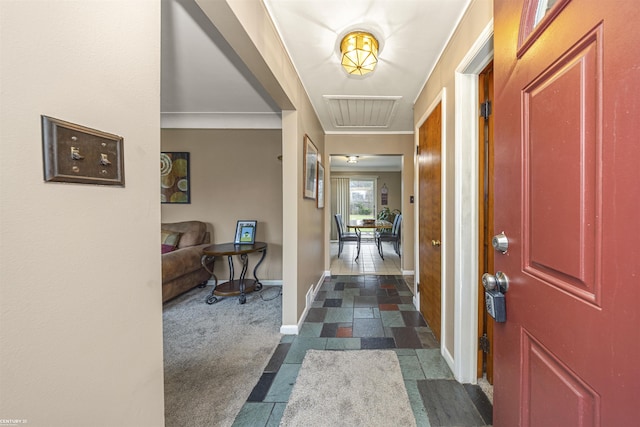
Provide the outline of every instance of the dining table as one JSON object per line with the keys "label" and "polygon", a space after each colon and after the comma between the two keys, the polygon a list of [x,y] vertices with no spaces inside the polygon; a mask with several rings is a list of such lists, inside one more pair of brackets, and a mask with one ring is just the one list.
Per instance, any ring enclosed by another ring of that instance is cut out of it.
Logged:
{"label": "dining table", "polygon": [[[363,219],[359,219],[355,220],[350,220],[346,225],[347,229],[352,229],[356,231],[358,235],[358,238],[361,239],[361,230],[364,229],[391,229],[393,225],[391,222],[385,220],[369,219],[371,220]],[[358,246],[357,253],[355,260],[357,261],[359,258],[362,241],[360,240]]]}

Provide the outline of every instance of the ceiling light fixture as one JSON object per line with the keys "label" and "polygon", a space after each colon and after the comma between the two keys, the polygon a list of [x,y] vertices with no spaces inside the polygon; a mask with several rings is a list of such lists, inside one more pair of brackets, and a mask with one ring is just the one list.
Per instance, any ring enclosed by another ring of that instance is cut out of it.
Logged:
{"label": "ceiling light fixture", "polygon": [[348,74],[363,75],[373,71],[377,63],[378,49],[379,47],[378,40],[370,33],[362,31],[353,31],[344,36],[340,44],[341,60],[341,64]]}
{"label": "ceiling light fixture", "polygon": [[354,164],[358,162],[358,156],[347,156],[347,163]]}

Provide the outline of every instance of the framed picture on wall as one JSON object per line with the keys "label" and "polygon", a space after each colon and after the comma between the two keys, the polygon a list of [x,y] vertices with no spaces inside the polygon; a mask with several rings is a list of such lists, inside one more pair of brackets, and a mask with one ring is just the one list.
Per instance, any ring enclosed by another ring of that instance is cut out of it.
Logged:
{"label": "framed picture on wall", "polygon": [[318,162],[317,167],[318,167],[317,178],[317,206],[319,209],[324,208],[324,194],[325,172],[324,167],[321,162]]}
{"label": "framed picture on wall", "polygon": [[318,150],[311,140],[308,135],[304,134],[304,143],[303,174],[304,182],[303,184],[304,198],[316,199],[317,189],[317,176],[318,154]]}
{"label": "framed picture on wall", "polygon": [[257,220],[238,220],[237,223],[234,244],[249,244],[253,245],[255,242],[255,237],[257,224]]}
{"label": "framed picture on wall", "polygon": [[191,202],[190,197],[190,175],[189,152],[162,152],[160,161],[161,177],[161,202],[169,204],[188,204]]}

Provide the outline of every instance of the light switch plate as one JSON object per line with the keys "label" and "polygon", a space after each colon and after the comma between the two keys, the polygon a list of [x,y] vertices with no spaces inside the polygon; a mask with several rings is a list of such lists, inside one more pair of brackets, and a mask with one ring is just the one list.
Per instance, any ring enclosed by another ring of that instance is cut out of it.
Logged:
{"label": "light switch plate", "polygon": [[44,178],[48,182],[63,182],[89,184],[124,186],[124,172],[123,137],[42,115],[42,122]]}

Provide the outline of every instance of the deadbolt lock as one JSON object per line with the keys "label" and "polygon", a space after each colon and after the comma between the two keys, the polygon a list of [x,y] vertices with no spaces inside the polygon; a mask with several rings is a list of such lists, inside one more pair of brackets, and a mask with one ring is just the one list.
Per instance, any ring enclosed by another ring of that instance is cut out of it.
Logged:
{"label": "deadbolt lock", "polygon": [[503,254],[505,254],[508,250],[509,244],[507,236],[502,232],[499,234],[495,235],[492,239],[492,246],[493,246],[495,250],[499,251]]}

